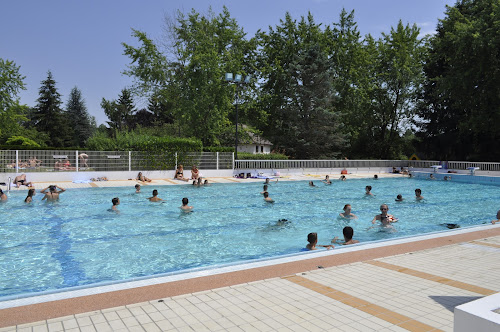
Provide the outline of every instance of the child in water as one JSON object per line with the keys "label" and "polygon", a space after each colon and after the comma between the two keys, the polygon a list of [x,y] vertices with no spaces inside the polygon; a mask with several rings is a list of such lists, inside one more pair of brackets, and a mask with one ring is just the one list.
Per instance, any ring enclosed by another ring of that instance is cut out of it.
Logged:
{"label": "child in water", "polygon": [[317,233],[309,233],[307,239],[308,243],[309,242],[306,246],[306,249],[311,250],[317,250],[317,247],[323,247],[328,249],[326,250],[328,250],[335,247],[332,245],[318,245],[317,242],[318,241],[317,237]]}

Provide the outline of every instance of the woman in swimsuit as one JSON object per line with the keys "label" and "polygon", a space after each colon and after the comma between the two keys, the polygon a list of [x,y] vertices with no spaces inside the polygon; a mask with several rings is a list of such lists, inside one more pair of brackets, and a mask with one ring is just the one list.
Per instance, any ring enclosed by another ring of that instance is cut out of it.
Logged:
{"label": "woman in swimsuit", "polygon": [[26,197],[24,202],[27,203],[28,203],[32,202],[32,198],[35,194],[35,189],[29,189],[27,197]]}
{"label": "woman in swimsuit", "polygon": [[[42,190],[41,193],[45,194],[45,196],[41,199],[44,200],[51,201],[55,201],[59,199],[59,194],[65,191],[65,189],[60,187],[56,185],[52,185]],[[45,192],[48,190],[49,190],[49,192]],[[60,189],[58,192],[57,189]]]}
{"label": "woman in swimsuit", "polygon": [[191,171],[191,179],[198,179],[199,177],[199,171],[196,166],[193,165]]}
{"label": "woman in swimsuit", "polygon": [[152,180],[142,175],[142,172],[139,172],[137,178],[135,178],[139,181],[146,182],[151,182]]}
{"label": "woman in swimsuit", "polygon": [[183,172],[183,165],[179,165],[176,171],[176,173],[174,179],[176,179],[184,181],[189,181],[189,179],[185,178],[184,179]]}

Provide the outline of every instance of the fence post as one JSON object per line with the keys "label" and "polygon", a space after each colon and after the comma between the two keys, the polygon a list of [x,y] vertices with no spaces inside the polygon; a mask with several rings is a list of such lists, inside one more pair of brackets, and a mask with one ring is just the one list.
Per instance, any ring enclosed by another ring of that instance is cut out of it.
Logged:
{"label": "fence post", "polygon": [[128,151],[129,158],[128,158],[129,160],[128,167],[129,173],[131,170],[131,151]]}
{"label": "fence post", "polygon": [[76,167],[76,172],[79,172],[79,161],[78,154],[78,150],[76,150],[75,153],[75,157],[76,163],[75,161]]}
{"label": "fence post", "polygon": [[175,152],[175,169],[177,170],[178,165],[177,167],[178,160],[177,157],[178,157],[177,152]]}
{"label": "fence post", "polygon": [[20,151],[16,150],[16,163],[15,161],[16,174],[18,173],[19,167],[19,154],[18,152]]}
{"label": "fence post", "polygon": [[219,170],[219,152],[216,152],[216,169]]}
{"label": "fence post", "polygon": [[233,166],[232,168],[234,171],[235,167],[235,161],[236,163],[235,158],[234,151],[232,154],[233,164],[232,162]]}

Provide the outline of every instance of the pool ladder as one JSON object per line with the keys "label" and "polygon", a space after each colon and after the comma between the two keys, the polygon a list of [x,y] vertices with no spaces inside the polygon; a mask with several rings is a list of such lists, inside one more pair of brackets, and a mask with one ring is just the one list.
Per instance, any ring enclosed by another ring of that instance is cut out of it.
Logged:
{"label": "pool ladder", "polygon": [[11,177],[8,178],[7,191],[10,192],[11,186]]}

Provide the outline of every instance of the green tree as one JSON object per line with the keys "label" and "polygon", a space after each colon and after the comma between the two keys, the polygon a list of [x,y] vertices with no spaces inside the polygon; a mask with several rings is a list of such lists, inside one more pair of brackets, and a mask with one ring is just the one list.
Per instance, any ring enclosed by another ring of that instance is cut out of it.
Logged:
{"label": "green tree", "polygon": [[91,117],[89,116],[85,102],[82,97],[81,91],[76,87],[71,90],[69,98],[67,103],[66,110],[71,128],[73,127],[74,133],[71,145],[75,147],[82,147],[85,145],[85,141],[92,135],[92,130]]}
{"label": "green tree", "polygon": [[47,78],[41,82],[41,86],[39,90],[39,97],[37,100],[37,105],[32,109],[31,120],[34,126],[38,131],[46,133],[49,137],[49,144],[54,147],[61,147],[70,146],[71,144],[72,129],[64,112],[60,107],[62,103],[61,96],[57,90],[55,81],[50,71],[48,71]]}
{"label": "green tree", "polygon": [[111,129],[115,129],[119,131],[124,130],[132,126],[133,116],[135,109],[133,99],[131,93],[128,89],[122,89],[121,93],[118,100],[113,100],[109,101],[104,98],[102,100],[101,105],[106,115],[110,121],[107,122]]}
{"label": "green tree", "polygon": [[22,130],[21,123],[27,120],[25,116],[28,108],[24,105],[20,105],[18,94],[21,90],[25,90],[24,79],[26,78],[20,74],[20,67],[16,65],[13,61],[5,60],[0,57],[0,136],[2,141],[13,135],[19,135]]}
{"label": "green tree", "polygon": [[429,151],[430,157],[464,160],[499,160],[500,131],[497,127],[500,119],[500,0],[459,0],[453,7],[447,7],[445,18],[439,22],[436,34],[430,38],[430,50],[425,67],[426,79],[424,87],[423,100],[419,105],[419,124],[421,128],[419,135],[423,140],[422,149]]}

